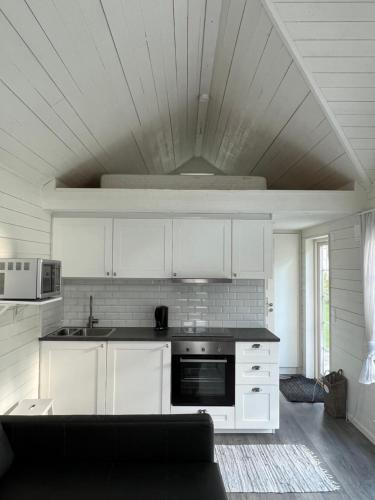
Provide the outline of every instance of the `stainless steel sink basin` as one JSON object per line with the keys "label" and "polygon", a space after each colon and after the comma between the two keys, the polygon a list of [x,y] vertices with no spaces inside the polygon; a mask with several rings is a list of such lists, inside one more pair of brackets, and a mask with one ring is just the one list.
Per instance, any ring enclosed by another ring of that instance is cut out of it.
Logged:
{"label": "stainless steel sink basin", "polygon": [[90,337],[94,338],[107,337],[115,330],[114,328],[96,327],[95,328],[77,327],[66,327],[58,330],[48,335],[58,337]]}
{"label": "stainless steel sink basin", "polygon": [[116,329],[112,328],[96,327],[94,328],[80,328],[71,335],[76,337],[78,336],[83,337],[107,337]]}

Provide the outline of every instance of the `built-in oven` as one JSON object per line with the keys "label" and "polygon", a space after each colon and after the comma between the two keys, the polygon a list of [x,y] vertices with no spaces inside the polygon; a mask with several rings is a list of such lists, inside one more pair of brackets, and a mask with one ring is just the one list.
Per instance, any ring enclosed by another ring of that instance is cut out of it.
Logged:
{"label": "built-in oven", "polygon": [[233,341],[217,341],[179,340],[172,343],[172,405],[177,406],[233,406],[235,402],[235,345]]}

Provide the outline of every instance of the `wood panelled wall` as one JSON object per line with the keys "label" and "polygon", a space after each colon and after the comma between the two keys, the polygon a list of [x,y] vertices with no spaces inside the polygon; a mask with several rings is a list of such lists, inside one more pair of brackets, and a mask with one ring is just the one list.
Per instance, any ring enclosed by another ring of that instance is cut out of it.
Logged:
{"label": "wood panelled wall", "polygon": [[349,382],[349,396],[348,413],[352,422],[375,443],[375,386],[365,386],[358,383],[359,375],[366,350],[366,341],[364,331],[364,315],[363,304],[361,248],[358,215],[305,230],[302,235],[304,239],[329,234],[331,281],[330,285],[331,303],[331,363],[333,371],[342,368]]}
{"label": "wood panelled wall", "polygon": [[372,181],[375,180],[375,16],[375,2],[367,1],[305,1],[273,0],[284,23],[304,61],[306,67],[312,74],[356,154]]}
{"label": "wood panelled wall", "polygon": [[[0,414],[6,412],[20,400],[29,397],[37,397],[38,393],[39,367],[39,349],[38,340],[41,330],[41,319],[39,307],[35,306],[8,309],[0,318]],[[48,257],[50,253],[50,216],[40,206],[40,200],[39,191],[29,186],[18,178],[0,168],[0,257]]]}

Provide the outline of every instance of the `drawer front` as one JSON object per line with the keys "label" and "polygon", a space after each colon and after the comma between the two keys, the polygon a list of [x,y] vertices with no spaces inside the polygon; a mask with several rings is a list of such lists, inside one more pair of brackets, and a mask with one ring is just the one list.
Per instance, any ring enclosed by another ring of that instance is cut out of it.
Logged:
{"label": "drawer front", "polygon": [[262,362],[267,363],[278,363],[278,342],[236,342],[236,363],[242,363],[253,362],[258,363]]}
{"label": "drawer front", "polygon": [[207,407],[185,406],[171,406],[171,414],[190,414],[199,413],[203,411],[207,413],[212,417],[214,424],[214,429],[234,429],[235,425],[235,414],[234,407]]}
{"label": "drawer front", "polygon": [[236,388],[236,429],[277,429],[279,426],[279,393],[278,386],[266,385],[238,385]]}
{"label": "drawer front", "polygon": [[279,385],[279,368],[277,364],[257,363],[236,363],[236,384],[239,385],[260,384],[271,385]]}

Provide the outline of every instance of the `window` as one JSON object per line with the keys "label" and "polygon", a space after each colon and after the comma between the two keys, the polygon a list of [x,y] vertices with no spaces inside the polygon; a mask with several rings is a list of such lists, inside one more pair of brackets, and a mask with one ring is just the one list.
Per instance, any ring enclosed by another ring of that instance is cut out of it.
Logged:
{"label": "window", "polygon": [[316,313],[316,377],[320,379],[330,371],[330,294],[329,249],[328,240],[316,240],[315,252],[316,256],[315,260],[316,264],[316,305],[315,309]]}

